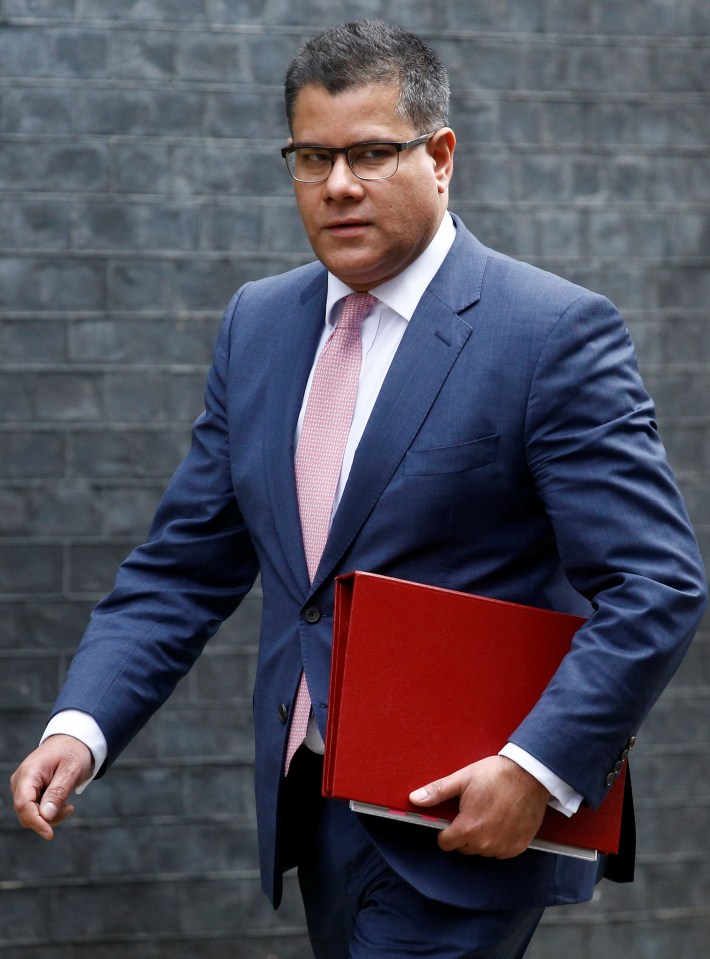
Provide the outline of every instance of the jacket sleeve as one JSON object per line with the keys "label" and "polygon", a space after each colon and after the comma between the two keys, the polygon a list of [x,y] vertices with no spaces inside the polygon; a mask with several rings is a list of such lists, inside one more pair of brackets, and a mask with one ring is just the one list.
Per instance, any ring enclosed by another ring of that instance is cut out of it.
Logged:
{"label": "jacket sleeve", "polygon": [[570,583],[592,603],[593,611],[538,704],[511,738],[583,795],[594,808],[603,800],[624,750],[679,665],[707,603],[707,585],[697,543],[658,434],[653,405],[642,384],[628,332],[616,309],[604,297],[583,293],[567,309],[550,330],[540,354],[528,401],[526,438],[529,469],[552,523],[561,559]]}
{"label": "jacket sleeve", "polygon": [[85,711],[95,719],[108,742],[108,765],[170,694],[200,654],[206,642],[251,588],[259,571],[256,556],[233,491],[225,400],[230,330],[239,293],[225,313],[205,391],[205,409],[194,425],[191,449],[175,473],[157,509],[146,543],[133,551],[119,568],[113,591],[96,607],[53,711],[70,708]]}

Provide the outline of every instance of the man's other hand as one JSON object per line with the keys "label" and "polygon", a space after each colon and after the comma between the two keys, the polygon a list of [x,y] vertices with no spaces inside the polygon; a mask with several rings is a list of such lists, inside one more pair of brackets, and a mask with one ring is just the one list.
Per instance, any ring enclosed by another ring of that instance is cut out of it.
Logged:
{"label": "man's other hand", "polygon": [[26,828],[34,831],[43,838],[49,840],[54,839],[54,828],[71,815],[74,807],[67,802],[72,790],[90,777],[92,771],[93,757],[88,747],[74,737],[63,735],[54,735],[45,740],[18,768],[12,776],[10,782],[14,800],[14,808],[20,822]]}
{"label": "man's other hand", "polygon": [[504,859],[514,857],[525,851],[538,831],[550,796],[548,790],[531,775],[510,759],[499,756],[491,756],[461,769],[452,774],[414,791],[409,797],[412,802],[421,806],[431,806],[451,798],[459,798],[459,813],[450,825],[441,831],[438,841],[442,850]]}

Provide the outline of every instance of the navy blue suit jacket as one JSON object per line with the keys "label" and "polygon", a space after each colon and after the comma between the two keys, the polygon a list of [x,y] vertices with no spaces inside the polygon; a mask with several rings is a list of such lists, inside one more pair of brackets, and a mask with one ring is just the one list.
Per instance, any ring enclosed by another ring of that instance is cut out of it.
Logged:
{"label": "navy blue suit jacket", "polygon": [[[287,729],[280,704],[291,705],[303,666],[323,734],[327,712],[334,575],[358,569],[590,616],[541,700],[510,738],[563,778],[596,808],[608,793],[608,775],[677,667],[705,608],[706,584],[697,545],[657,432],[652,404],[642,384],[628,333],[615,307],[602,297],[485,248],[457,221],[457,239],[408,325],[363,436],[315,579],[309,583],[299,524],[293,470],[293,434],[324,317],[327,275],[319,263],[243,286],[226,311],[207,383],[205,412],[195,424],[191,451],[178,469],[158,509],[148,542],[131,554],[119,570],[115,590],[96,609],[55,708],[77,708],[93,715],[109,742],[108,766],[163,701],[260,574],[264,605],[254,697],[258,831],[264,889],[278,903],[281,886],[281,844],[276,812]],[[433,831],[369,818],[368,827],[383,853],[401,874],[428,895],[464,906],[510,908],[581,900],[590,896],[598,870],[577,860],[529,851],[514,860],[498,861],[440,852]],[[303,613],[316,606],[321,618]]]}

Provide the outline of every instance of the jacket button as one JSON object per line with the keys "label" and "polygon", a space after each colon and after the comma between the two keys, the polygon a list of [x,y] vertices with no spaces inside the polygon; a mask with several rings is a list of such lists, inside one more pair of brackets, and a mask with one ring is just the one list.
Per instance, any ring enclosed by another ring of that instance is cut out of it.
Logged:
{"label": "jacket button", "polygon": [[288,708],[285,703],[281,703],[278,707],[278,716],[281,723],[284,724],[288,721]]}
{"label": "jacket button", "polygon": [[304,611],[304,618],[307,623],[312,624],[318,623],[322,616],[322,613],[318,606],[313,605],[308,607]]}

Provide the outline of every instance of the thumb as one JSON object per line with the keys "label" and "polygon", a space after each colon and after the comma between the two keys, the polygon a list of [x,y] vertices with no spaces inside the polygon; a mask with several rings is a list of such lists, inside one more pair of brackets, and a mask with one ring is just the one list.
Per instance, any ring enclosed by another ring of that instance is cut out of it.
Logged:
{"label": "thumb", "polygon": [[439,779],[417,789],[410,793],[409,798],[412,803],[419,805],[428,806],[437,804],[460,795],[461,787],[457,773],[449,776]]}

